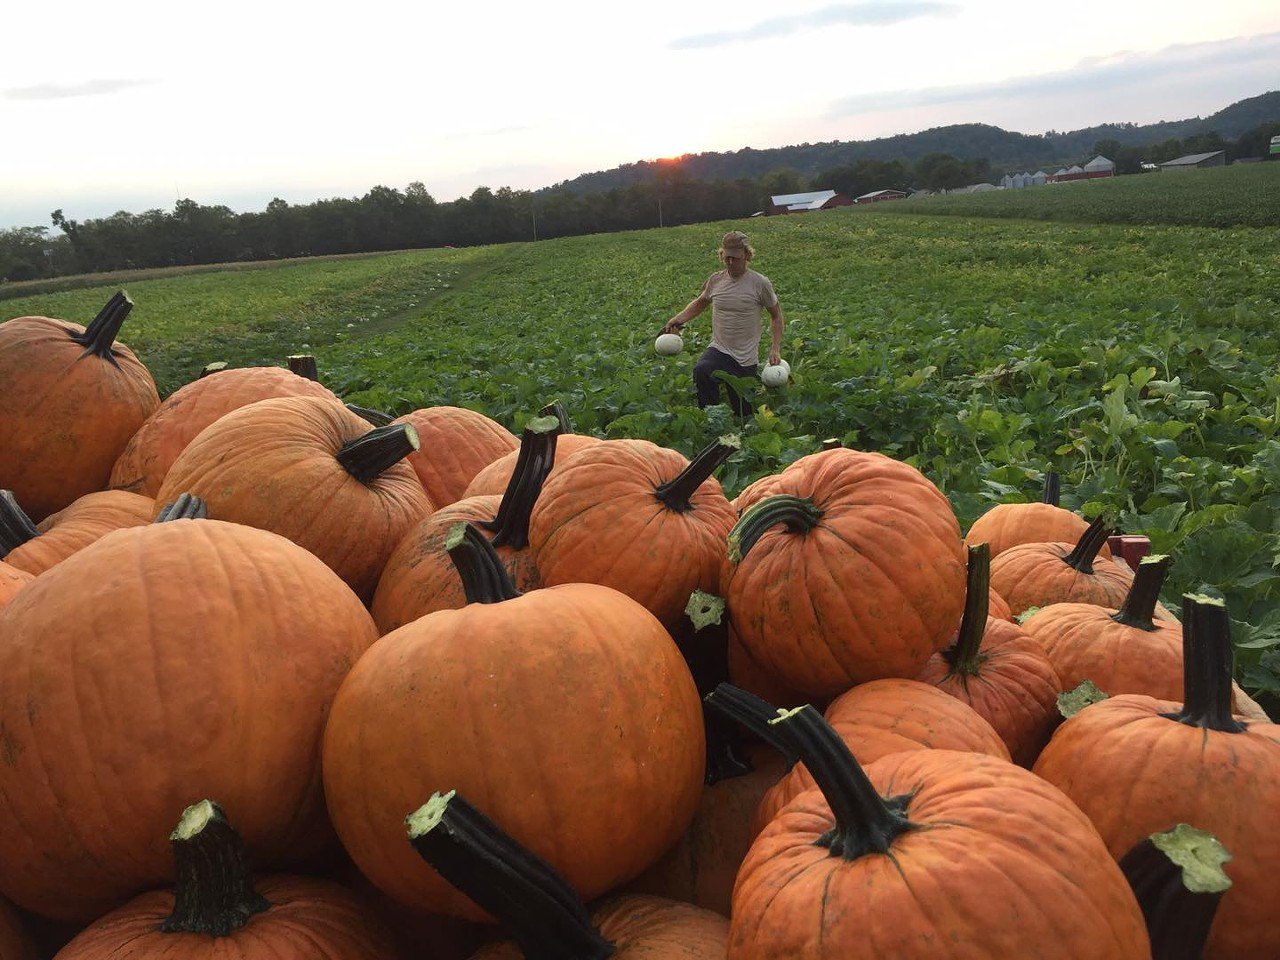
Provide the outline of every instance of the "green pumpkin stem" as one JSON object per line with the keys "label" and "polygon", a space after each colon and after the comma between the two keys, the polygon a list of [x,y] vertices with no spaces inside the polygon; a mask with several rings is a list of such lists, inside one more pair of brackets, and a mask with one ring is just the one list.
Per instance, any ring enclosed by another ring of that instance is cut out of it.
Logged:
{"label": "green pumpkin stem", "polygon": [[979,675],[987,656],[979,651],[986,630],[990,598],[990,548],[988,542],[969,546],[968,555],[967,588],[965,606],[956,642],[942,652],[943,657],[949,665],[949,675],[959,675],[963,683],[967,677]]}
{"label": "green pumpkin stem", "polygon": [[678,512],[686,512],[692,509],[691,499],[702,484],[711,477],[714,471],[742,446],[737,435],[725,435],[704,447],[678,476],[655,489],[655,497],[669,509]]}
{"label": "green pumpkin stem", "polygon": [[516,464],[495,516],[492,520],[482,522],[481,526],[495,534],[492,542],[495,547],[507,546],[517,550],[527,547],[530,516],[546,478],[554,466],[557,439],[562,430],[560,420],[554,416],[540,416],[529,420],[524,429]]}
{"label": "green pumpkin stem", "polygon": [[1184,824],[1179,824],[1171,830],[1152,835],[1137,844],[1118,862],[1134,893],[1144,916],[1150,939],[1152,960],[1200,960],[1222,895],[1232,885],[1221,866],[1232,857],[1212,835]]}
{"label": "green pumpkin stem", "polygon": [[288,369],[295,374],[309,380],[319,382],[318,365],[316,359],[313,355],[303,355],[291,355],[286,358]]}
{"label": "green pumpkin stem", "polygon": [[490,541],[473,524],[458,522],[451,526],[445,538],[445,546],[463,582],[467,603],[496,603],[520,597],[522,593],[517,589]]}
{"label": "green pumpkin stem", "polygon": [[40,535],[38,529],[18,503],[12,491],[8,490],[0,490],[0,560],[14,550]]}
{"label": "green pumpkin stem", "polygon": [[729,533],[729,560],[734,563],[741,562],[768,528],[779,523],[785,524],[788,531],[795,534],[806,534],[818,525],[823,513],[810,499],[781,494],[763,499],[746,511]]}
{"label": "green pumpkin stem", "polygon": [[1223,733],[1239,733],[1246,730],[1246,725],[1235,720],[1232,714],[1234,652],[1230,635],[1230,621],[1224,602],[1215,598],[1203,595],[1187,594],[1183,598],[1184,704],[1179,712],[1164,716],[1181,723]]}
{"label": "green pumpkin stem", "polygon": [[176,875],[173,912],[159,927],[165,933],[191,933],[225,937],[245,925],[251,917],[268,909],[271,905],[254,890],[243,843],[216,803],[206,800],[187,808],[170,838],[174,852]]}
{"label": "green pumpkin stem", "polygon": [[416,429],[408,422],[375,428],[360,437],[345,443],[335,456],[350,475],[362,483],[369,484],[380,476],[384,471],[420,448],[420,442]]}
{"label": "green pumpkin stem", "polygon": [[537,413],[538,417],[555,416],[559,422],[561,434],[574,433],[571,420],[563,403],[558,399],[543,406]]}
{"label": "green pumpkin stem", "polygon": [[873,853],[887,853],[896,837],[916,827],[904,815],[911,796],[881,798],[848,746],[820,713],[809,704],[792,710],[783,711],[770,723],[781,731],[815,780],[835,817],[836,825],[816,841],[818,845],[828,847],[833,855],[849,860]]}
{"label": "green pumpkin stem", "polygon": [[614,954],[615,946],[602,936],[578,895],[551,866],[510,837],[503,830],[454,791],[434,794],[427,803],[406,817],[407,834],[413,847],[441,876],[510,929],[526,960],[600,960]]}
{"label": "green pumpkin stem", "polygon": [[1044,487],[1042,499],[1042,503],[1048,504],[1054,506],[1060,506],[1060,475],[1055,471],[1046,471],[1044,479]]}
{"label": "green pumpkin stem", "polygon": [[1115,622],[1128,626],[1150,632],[1158,629],[1154,622],[1154,612],[1171,562],[1169,556],[1152,554],[1141,558],[1134,580],[1122,606],[1111,618]]}
{"label": "green pumpkin stem", "polygon": [[71,334],[71,339],[86,348],[82,356],[95,355],[119,366],[112,351],[112,347],[123,323],[133,308],[133,303],[124,291],[117,291],[82,333]]}
{"label": "green pumpkin stem", "polygon": [[393,415],[382,411],[364,407],[350,403],[345,403],[346,408],[374,427],[383,427],[391,425],[395,419]]}
{"label": "green pumpkin stem", "polygon": [[752,693],[726,682],[720,684],[710,693],[704,697],[704,703],[725,717],[736,722],[781,753],[791,766],[798,761],[799,756],[791,739],[772,723],[785,712]]}
{"label": "green pumpkin stem", "polygon": [[228,363],[225,361],[215,361],[207,364],[203,367],[198,375],[197,379],[201,379],[205,377],[224,370],[228,368]]}
{"label": "green pumpkin stem", "polygon": [[182,519],[207,519],[207,505],[202,499],[184,491],[175,501],[165,506],[154,522],[159,523]]}
{"label": "green pumpkin stem", "polygon": [[1109,536],[1108,522],[1105,515],[1101,515],[1092,521],[1073,549],[1063,560],[1067,564],[1083,574],[1090,575],[1094,573],[1093,563]]}
{"label": "green pumpkin stem", "polygon": [[[728,680],[728,635],[725,599],[696,589],[691,595],[685,609],[686,626],[676,633],[678,646],[689,668],[699,694],[704,697]],[[740,755],[739,726],[704,702],[702,706],[706,744],[706,763],[703,783],[710,785],[750,773],[754,769],[749,760]]]}

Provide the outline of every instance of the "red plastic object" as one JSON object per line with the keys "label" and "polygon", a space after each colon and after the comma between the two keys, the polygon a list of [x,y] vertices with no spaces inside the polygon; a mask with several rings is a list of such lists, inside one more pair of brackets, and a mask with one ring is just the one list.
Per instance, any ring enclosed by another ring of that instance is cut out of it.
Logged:
{"label": "red plastic object", "polygon": [[1130,567],[1136,570],[1141,560],[1151,552],[1151,545],[1148,537],[1141,535],[1120,535],[1111,535],[1108,539],[1108,544],[1113,556],[1122,559],[1127,562]]}

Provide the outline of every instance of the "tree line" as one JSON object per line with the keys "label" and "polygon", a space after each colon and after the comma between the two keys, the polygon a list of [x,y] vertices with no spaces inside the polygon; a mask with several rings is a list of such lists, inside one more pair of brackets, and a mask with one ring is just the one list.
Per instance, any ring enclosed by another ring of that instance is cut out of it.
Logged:
{"label": "tree line", "polygon": [[[592,193],[477,188],[470,196],[439,203],[419,181],[402,190],[378,185],[361,197],[324,199],[301,205],[274,198],[262,211],[238,213],[223,205],[202,205],[190,199],[179,200],[171,211],[156,209],[77,221],[58,209],[51,213],[51,226],[0,230],[0,280],[16,281],[114,270],[277,259],[413,248],[500,243],[741,218],[766,209],[770,196],[829,188],[852,198],[879,189],[951,189],[1000,177],[987,159],[962,159],[946,152],[933,152],[915,161],[868,159],[830,167],[810,176],[782,166],[756,178],[698,179],[677,163],[665,164],[647,181]],[[1103,154],[1116,162],[1120,173],[1139,173],[1142,162],[1161,162],[1183,154],[1226,149],[1230,158],[1265,155],[1270,137],[1280,133],[1280,123],[1265,123],[1229,143],[1215,133],[1130,148],[1114,140],[1097,141],[1090,155]]]}

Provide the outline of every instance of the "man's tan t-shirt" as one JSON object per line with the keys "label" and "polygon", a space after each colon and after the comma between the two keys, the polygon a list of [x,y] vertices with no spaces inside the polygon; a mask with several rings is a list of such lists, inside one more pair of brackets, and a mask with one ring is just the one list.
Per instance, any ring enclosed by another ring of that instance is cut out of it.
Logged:
{"label": "man's tan t-shirt", "polygon": [[741,276],[733,279],[725,270],[714,274],[704,284],[703,295],[712,301],[712,335],[711,346],[730,356],[741,365],[748,366],[758,364],[763,311],[777,304],[778,300],[769,278],[749,269]]}

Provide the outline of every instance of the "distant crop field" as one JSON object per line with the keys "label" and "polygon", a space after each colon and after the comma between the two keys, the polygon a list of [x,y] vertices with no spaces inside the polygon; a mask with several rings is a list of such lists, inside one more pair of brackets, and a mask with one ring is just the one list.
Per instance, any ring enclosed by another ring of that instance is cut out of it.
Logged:
{"label": "distant crop field", "polygon": [[1174,173],[1162,172],[970,194],[940,195],[873,204],[875,213],[924,213],[935,215],[993,217],[1072,222],[1147,225],[1182,225],[1212,227],[1280,227],[1280,162],[1265,162]]}
{"label": "distant crop field", "polygon": [[[150,365],[164,394],[194,377],[207,362],[281,365],[288,353],[314,352],[324,381],[352,402],[397,413],[439,403],[479,409],[515,430],[546,401],[562,399],[581,433],[650,439],[690,454],[719,434],[737,432],[743,447],[719,472],[729,492],[816,449],[827,437],[913,462],[947,494],[964,526],[998,501],[1037,499],[1045,469],[1063,474],[1063,505],[1093,514],[1106,509],[1126,532],[1147,534],[1174,562],[1165,600],[1175,604],[1179,591],[1207,587],[1224,593],[1236,619],[1243,678],[1250,689],[1280,695],[1280,318],[1280,247],[1274,229],[1101,225],[913,214],[905,203],[898,214],[870,216],[858,209],[499,246],[421,251],[144,279],[126,285],[137,306],[121,337]],[[717,238],[730,225],[748,230],[759,252],[754,266],[774,281],[787,321],[783,353],[792,364],[794,383],[776,392],[749,383],[757,412],[740,422],[723,406],[700,410],[693,402],[690,367],[709,339],[709,316],[693,321],[683,355],[660,359],[652,346],[660,325],[693,297],[714,267]],[[2,317],[38,313],[86,322],[117,287],[104,285],[6,300]]]}

